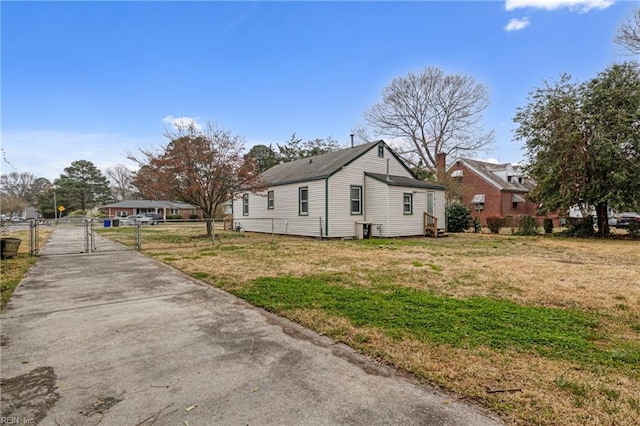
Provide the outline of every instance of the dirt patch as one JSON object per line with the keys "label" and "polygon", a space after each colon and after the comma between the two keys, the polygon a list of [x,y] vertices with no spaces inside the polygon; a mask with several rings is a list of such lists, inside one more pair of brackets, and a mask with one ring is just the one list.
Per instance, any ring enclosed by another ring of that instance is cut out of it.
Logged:
{"label": "dirt patch", "polygon": [[96,414],[105,414],[107,411],[118,403],[123,400],[113,397],[108,396],[99,398],[92,404],[87,408],[80,411],[80,414],[90,417]]}
{"label": "dirt patch", "polygon": [[26,374],[7,379],[0,380],[1,395],[0,399],[2,403],[1,412],[2,418],[12,417],[16,417],[25,423],[37,424],[44,419],[49,409],[54,406],[60,397],[56,390],[56,375],[52,367],[39,367]]}

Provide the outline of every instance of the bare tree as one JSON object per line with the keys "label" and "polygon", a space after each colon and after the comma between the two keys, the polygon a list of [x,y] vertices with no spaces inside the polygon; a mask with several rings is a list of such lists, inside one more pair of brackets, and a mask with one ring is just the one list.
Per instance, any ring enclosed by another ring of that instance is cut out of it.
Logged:
{"label": "bare tree", "polygon": [[35,176],[28,172],[20,173],[16,172],[0,175],[0,201],[3,212],[7,212],[12,215],[22,211],[31,201],[31,192],[32,186],[35,180]]}
{"label": "bare tree", "polygon": [[125,165],[118,164],[111,168],[106,169],[106,175],[111,184],[111,189],[114,197],[117,201],[126,200],[131,198],[135,190],[132,184],[134,176],[134,172],[127,168]]}
{"label": "bare tree", "polygon": [[[133,182],[144,196],[154,199],[162,198],[180,200],[198,207],[203,213],[205,218],[213,219],[218,206],[229,199],[240,190],[257,190],[262,189],[258,183],[258,167],[254,159],[249,156],[243,156],[244,144],[243,139],[208,123],[205,129],[199,130],[192,126],[178,128],[178,132],[165,134],[171,142],[156,152],[141,150],[142,156],[129,155],[130,159],[137,162],[141,166]],[[207,221],[207,235],[211,236],[213,232],[212,222]]]}
{"label": "bare tree", "polygon": [[470,154],[489,148],[494,139],[494,131],[485,132],[481,127],[482,113],[489,105],[489,96],[486,86],[475,82],[472,77],[458,74],[448,75],[438,68],[428,67],[418,74],[410,73],[403,77],[396,78],[382,91],[382,100],[369,108],[365,113],[365,121],[378,136],[402,139],[405,146],[397,151],[413,168],[435,172],[436,154],[442,152],[455,155]]}
{"label": "bare tree", "polygon": [[631,17],[626,20],[618,29],[614,41],[617,44],[621,46],[625,49],[632,55],[640,54],[640,8],[636,8]]}
{"label": "bare tree", "polygon": [[28,172],[19,173],[17,172],[10,172],[12,173],[0,175],[0,189],[3,194],[10,195],[24,200],[28,200],[32,185],[36,179],[34,175]]}

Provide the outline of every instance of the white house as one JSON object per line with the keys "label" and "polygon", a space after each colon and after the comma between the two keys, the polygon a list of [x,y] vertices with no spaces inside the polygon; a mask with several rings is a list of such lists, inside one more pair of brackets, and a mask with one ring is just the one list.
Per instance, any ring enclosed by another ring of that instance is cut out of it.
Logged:
{"label": "white house", "polygon": [[[390,237],[426,235],[425,224],[432,226],[437,218],[436,229],[443,231],[445,227],[445,191],[442,185],[417,180],[412,172],[383,140],[274,166],[260,175],[267,189],[258,193],[247,191],[235,195],[233,203],[234,227],[245,231],[334,238],[367,238],[371,236]],[[437,235],[434,228],[430,233]]]}

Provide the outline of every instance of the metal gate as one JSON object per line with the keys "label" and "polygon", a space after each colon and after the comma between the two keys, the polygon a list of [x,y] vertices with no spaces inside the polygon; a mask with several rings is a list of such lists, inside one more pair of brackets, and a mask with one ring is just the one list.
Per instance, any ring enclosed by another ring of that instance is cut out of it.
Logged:
{"label": "metal gate", "polygon": [[74,254],[88,254],[112,251],[140,250],[140,224],[104,233],[95,232],[102,226],[103,221],[98,219],[82,219],[53,222],[36,222],[32,223],[31,254],[40,256]]}

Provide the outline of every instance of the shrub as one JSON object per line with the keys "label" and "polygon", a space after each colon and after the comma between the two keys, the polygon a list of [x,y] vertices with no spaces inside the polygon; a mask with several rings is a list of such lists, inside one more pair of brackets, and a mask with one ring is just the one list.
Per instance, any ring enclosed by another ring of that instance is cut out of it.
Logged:
{"label": "shrub", "polygon": [[521,217],[519,221],[517,234],[524,236],[533,236],[538,235],[537,225],[534,217],[527,215]]}
{"label": "shrub", "polygon": [[520,218],[509,215],[505,215],[502,219],[501,227],[506,228],[512,228],[512,232],[514,227],[518,227],[519,219]]}
{"label": "shrub", "polygon": [[177,214],[173,215],[167,215],[166,218],[168,220],[180,220],[184,218],[181,215]]}
{"label": "shrub", "polygon": [[70,217],[82,217],[86,216],[86,211],[82,210],[76,210],[70,213],[69,214]]}
{"label": "shrub", "polygon": [[487,225],[491,232],[495,234],[499,233],[500,229],[503,225],[503,218],[498,216],[491,216],[487,218]]}
{"label": "shrub", "polygon": [[553,220],[550,218],[545,218],[543,221],[543,226],[545,234],[552,234],[553,230]]}
{"label": "shrub", "polygon": [[573,237],[593,237],[595,233],[593,223],[593,217],[587,216],[586,218],[573,221],[571,227],[567,230],[563,232],[563,235]]}
{"label": "shrub", "polygon": [[640,225],[635,220],[631,220],[628,225],[627,232],[634,238],[640,236]]}
{"label": "shrub", "polygon": [[198,214],[192,213],[189,218],[189,219],[193,220],[197,219],[201,219],[200,218]]}
{"label": "shrub", "polygon": [[470,209],[463,205],[459,203],[453,203],[445,209],[447,213],[448,227],[448,232],[456,233],[459,232],[463,232],[469,228],[471,221],[471,213]]}

